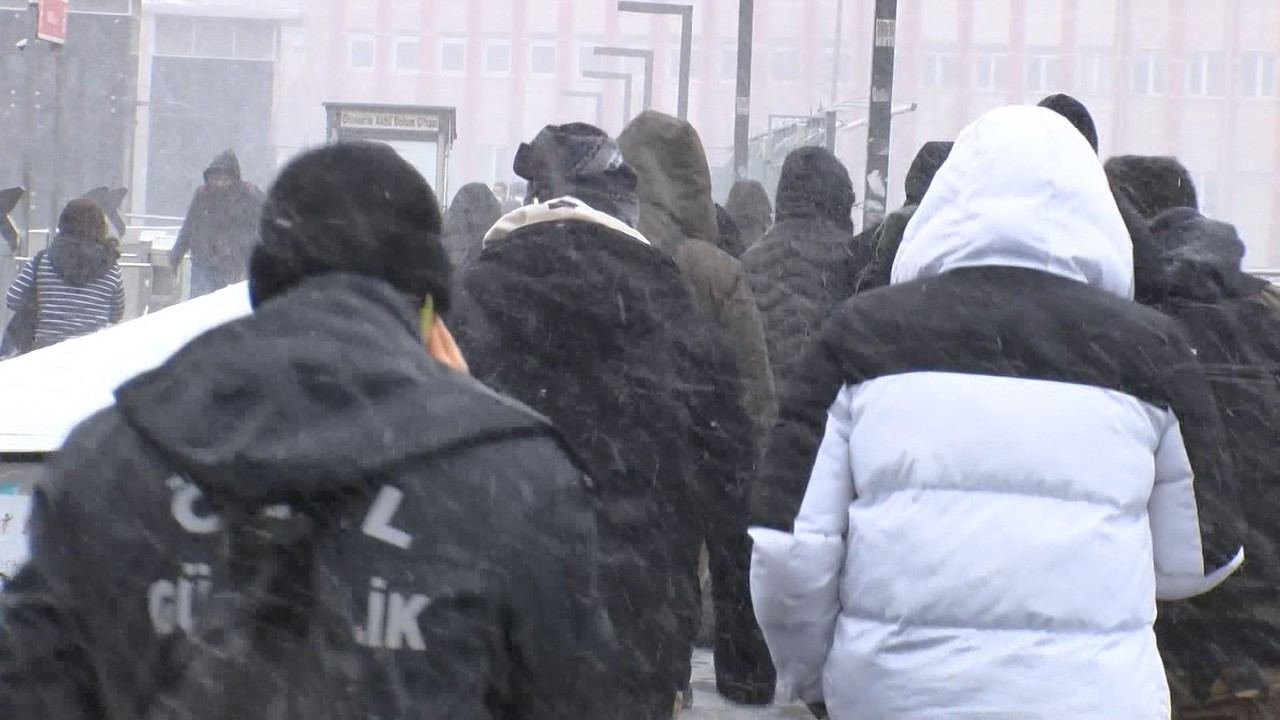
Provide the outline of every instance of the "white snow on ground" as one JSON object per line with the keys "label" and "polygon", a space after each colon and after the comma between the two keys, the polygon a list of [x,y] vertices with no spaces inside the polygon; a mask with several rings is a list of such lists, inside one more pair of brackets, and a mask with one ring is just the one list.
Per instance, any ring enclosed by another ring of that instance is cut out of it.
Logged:
{"label": "white snow on ground", "polygon": [[246,282],[152,313],[84,337],[71,340],[0,363],[0,453],[55,451],[79,422],[113,402],[115,388],[133,376],[158,366],[193,338],[210,329],[250,312]]}

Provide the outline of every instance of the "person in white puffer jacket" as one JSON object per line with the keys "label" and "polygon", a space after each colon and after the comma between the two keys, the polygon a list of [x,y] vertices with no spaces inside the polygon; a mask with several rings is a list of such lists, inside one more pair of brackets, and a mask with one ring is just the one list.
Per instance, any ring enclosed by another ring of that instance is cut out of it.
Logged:
{"label": "person in white puffer jacket", "polygon": [[806,355],[801,381],[787,390],[755,493],[751,584],[755,610],[776,664],[782,696],[824,706],[836,720],[880,720],[973,717],[1136,720],[1169,717],[1169,694],[1153,630],[1157,599],[1181,599],[1211,590],[1243,563],[1242,522],[1219,422],[1203,372],[1172,320],[1133,303],[1132,246],[1093,149],[1066,120],[1046,108],[1008,107],[989,112],[963,131],[906,230],[888,289],[854,297],[836,311]]}

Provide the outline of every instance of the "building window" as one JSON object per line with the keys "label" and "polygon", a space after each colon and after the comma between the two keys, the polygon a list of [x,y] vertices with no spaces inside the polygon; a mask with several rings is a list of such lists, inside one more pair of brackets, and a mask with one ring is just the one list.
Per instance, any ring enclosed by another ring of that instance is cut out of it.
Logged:
{"label": "building window", "polygon": [[926,52],[923,59],[923,83],[925,87],[949,87],[955,85],[955,73],[956,57],[953,53],[939,52]]}
{"label": "building window", "polygon": [[822,54],[823,67],[826,71],[829,80],[833,72],[842,84],[852,82],[854,74],[853,55],[846,47],[842,47],[840,54],[837,69],[834,46],[825,47]]}
{"label": "building window", "polygon": [[790,83],[795,81],[799,73],[799,54],[794,47],[786,45],[775,45],[772,50],[771,63],[771,77],[778,82]]}
{"label": "building window", "polygon": [[1078,53],[1076,68],[1076,86],[1082,93],[1091,94],[1103,94],[1112,92],[1114,80],[1113,58],[1110,50],[1098,48],[1083,49]]}
{"label": "building window", "polygon": [[597,40],[579,46],[578,57],[578,70],[579,74],[589,71],[594,71],[603,69],[603,58],[595,53],[596,46],[604,43]]}
{"label": "building window", "polygon": [[1166,91],[1166,62],[1163,54],[1155,51],[1140,51],[1134,55],[1132,71],[1132,92],[1137,95],[1163,95]]}
{"label": "building window", "polygon": [[416,72],[419,68],[419,40],[415,37],[399,37],[394,40],[393,53],[393,67],[398,72]]}
{"label": "building window", "polygon": [[997,91],[1006,88],[1005,71],[1007,56],[1001,53],[980,53],[975,60],[973,84],[976,90],[989,91]]}
{"label": "building window", "polygon": [[1212,52],[1193,52],[1188,54],[1186,64],[1186,89],[1188,95],[1201,97],[1210,96],[1220,96],[1222,92],[1222,58],[1220,53]]}
{"label": "building window", "polygon": [[1254,52],[1247,52],[1242,54],[1240,59],[1241,89],[1242,96],[1248,98],[1270,98],[1276,96],[1277,60],[1276,55],[1272,53]]}
{"label": "building window", "polygon": [[467,43],[463,40],[454,39],[441,41],[439,48],[439,68],[442,73],[450,73],[458,74],[466,72]]}
{"label": "building window", "polygon": [[1026,78],[1026,87],[1029,92],[1044,94],[1049,92],[1058,86],[1058,68],[1059,58],[1051,53],[1034,51],[1027,57]]}
{"label": "building window", "polygon": [[510,42],[504,41],[493,41],[486,44],[485,57],[485,73],[495,75],[505,75],[511,72],[512,51]]}
{"label": "building window", "polygon": [[271,61],[275,59],[277,42],[277,28],[275,22],[249,19],[205,18],[197,20],[189,17],[159,15],[156,20],[154,53],[163,56],[197,57]]}
{"label": "building window", "polygon": [[352,35],[349,40],[349,65],[351,69],[365,71],[374,69],[375,63],[375,41],[373,35]]}
{"label": "building window", "polygon": [[724,81],[736,81],[738,64],[738,46],[736,42],[726,42],[721,45],[720,50],[720,78]]}
{"label": "building window", "polygon": [[530,45],[530,69],[532,74],[539,75],[552,75],[556,73],[557,53],[557,48],[555,44],[544,43]]}

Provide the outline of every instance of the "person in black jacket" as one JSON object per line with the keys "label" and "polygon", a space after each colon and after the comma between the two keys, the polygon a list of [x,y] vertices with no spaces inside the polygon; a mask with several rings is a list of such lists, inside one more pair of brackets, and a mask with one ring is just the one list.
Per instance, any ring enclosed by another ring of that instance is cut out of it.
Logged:
{"label": "person in black jacket", "polygon": [[628,687],[609,718],[669,719],[678,693],[686,689],[697,610],[696,567],[704,536],[708,538],[716,582],[718,688],[731,699],[744,699],[751,669],[768,655],[754,621],[748,593],[745,494],[755,448],[732,350],[715,325],[700,314],[676,264],[633,228],[636,176],[620,156],[613,140],[594,126],[579,123],[546,128],[517,154],[516,173],[529,181],[533,203],[503,218],[485,239],[485,249],[466,271],[454,322],[475,376],[550,416],[586,461],[600,489],[601,587],[625,657],[620,672]]}
{"label": "person in black jacket", "polygon": [[768,194],[763,184],[756,180],[738,180],[731,188],[724,206],[726,212],[740,232],[741,240],[739,253],[729,253],[738,258],[748,248],[760,241],[773,224],[773,208]]}
{"label": "person in black jacket", "polygon": [[305,153],[285,168],[272,189],[249,274],[254,313],[195,339],[161,367],[121,386],[115,404],[75,430],[34,493],[31,560],[5,601],[0,650],[0,717],[72,720],[446,718],[606,718],[602,658],[610,657],[606,621],[595,603],[596,543],[590,484],[547,420],[466,376],[437,313],[449,309],[450,283],[436,200],[425,180],[386,145],[344,142]]}
{"label": "person in black jacket", "polygon": [[1224,437],[1244,502],[1248,562],[1214,594],[1161,606],[1155,628],[1174,692],[1175,706],[1184,712],[1241,701],[1235,698],[1211,698],[1214,682],[1224,679],[1231,695],[1257,697],[1242,701],[1264,718],[1280,713],[1280,696],[1271,690],[1272,677],[1280,678],[1280,606],[1274,590],[1280,586],[1280,493],[1273,480],[1280,454],[1280,319],[1257,299],[1261,281],[1241,271],[1245,248],[1232,225],[1206,218],[1191,208],[1176,208],[1158,215],[1151,225],[1151,235],[1159,252],[1159,274],[1163,287],[1156,308],[1179,321],[1206,372],[1225,431]]}
{"label": "person in black jacket", "polygon": [[479,254],[484,236],[503,214],[502,207],[490,188],[482,183],[469,183],[459,189],[446,213],[444,223],[444,241],[454,267],[463,268],[475,259]]}
{"label": "person in black jacket", "polygon": [[924,143],[911,164],[904,182],[905,202],[903,207],[887,216],[883,223],[870,230],[864,230],[854,241],[854,270],[848,274],[854,279],[856,293],[889,286],[892,266],[908,224],[916,209],[922,201],[935,176],[949,155],[954,143],[947,141],[932,141]]}
{"label": "person in black jacket", "polygon": [[783,165],[777,193],[777,222],[761,240],[749,248],[741,259],[752,295],[761,314],[775,386],[783,389],[811,336],[815,335],[833,308],[853,294],[852,278],[848,275],[852,238],[851,210],[856,199],[848,171],[836,157],[824,148],[806,147],[790,152]]}
{"label": "person in black jacket", "polygon": [[226,150],[214,158],[204,173],[204,183],[195,193],[178,237],[170,254],[170,266],[176,268],[187,253],[192,253],[190,297],[195,298],[244,280],[248,258],[257,238],[258,224],[264,198],[262,192],[254,185],[242,179],[239,161],[233,151]]}

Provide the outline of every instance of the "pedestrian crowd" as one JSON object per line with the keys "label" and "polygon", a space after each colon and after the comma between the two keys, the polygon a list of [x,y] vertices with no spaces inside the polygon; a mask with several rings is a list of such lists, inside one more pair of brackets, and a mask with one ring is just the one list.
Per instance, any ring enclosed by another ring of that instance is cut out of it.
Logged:
{"label": "pedestrian crowd", "polygon": [[[717,206],[703,143],[689,122],[646,110],[616,138],[587,123],[547,126],[516,152],[516,184],[465,184],[444,211],[428,181],[386,144],[339,141],[292,159],[264,195],[241,179],[234,153],[213,160],[173,254],[191,253],[193,295],[247,278],[253,313],[200,336],[166,362],[119,387],[114,405],[85,421],[49,461],[33,497],[30,560],[0,596],[0,717],[76,720],[393,720],[403,718],[668,720],[692,705],[691,661],[707,578],[717,692],[739,706],[799,703],[836,720],[944,718],[1280,718],[1280,491],[1268,484],[1280,459],[1280,307],[1271,284],[1242,270],[1245,246],[1232,224],[1202,215],[1189,173],[1173,157],[1102,158],[1090,112],[1074,98],[1057,96],[987,112],[952,140],[924,143],[905,180],[905,205],[871,227],[854,228],[855,187],[845,166],[824,148],[797,148],[785,159],[776,191],[741,180]],[[8,293],[11,308],[38,291],[37,346],[119,321],[123,300],[115,246],[95,205],[69,204],[50,251],[32,259]]]}

